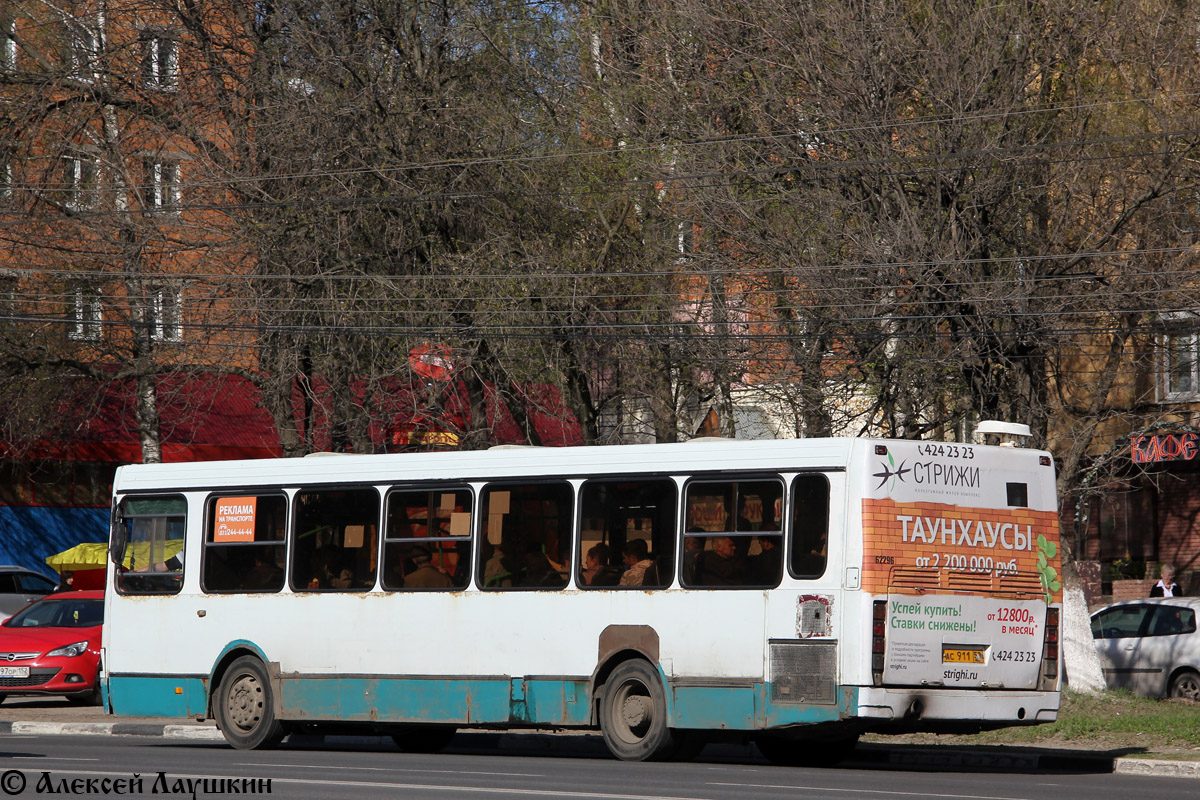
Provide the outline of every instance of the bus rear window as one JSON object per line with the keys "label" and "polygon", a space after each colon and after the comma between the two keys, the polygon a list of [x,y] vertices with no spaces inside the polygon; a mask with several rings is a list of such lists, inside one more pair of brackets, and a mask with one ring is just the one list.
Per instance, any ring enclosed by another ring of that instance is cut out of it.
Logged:
{"label": "bus rear window", "polygon": [[792,490],[792,518],[790,571],[795,578],[811,579],[821,577],[826,569],[828,554],[829,486],[827,479],[820,475],[801,475],[794,480]]}

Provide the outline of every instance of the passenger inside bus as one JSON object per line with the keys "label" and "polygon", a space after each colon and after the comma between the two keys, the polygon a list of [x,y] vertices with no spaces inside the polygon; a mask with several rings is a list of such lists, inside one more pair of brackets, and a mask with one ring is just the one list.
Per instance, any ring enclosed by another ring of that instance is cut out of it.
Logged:
{"label": "passenger inside bus", "polygon": [[493,545],[494,549],[484,565],[484,578],[483,585],[488,588],[508,588],[514,586],[514,577],[520,572],[520,565],[509,558],[508,553],[509,546],[502,540],[499,544]]}
{"label": "passenger inside bus", "polygon": [[738,553],[733,538],[728,536],[716,536],[711,539],[711,549],[703,551],[697,558],[695,584],[701,586],[739,586],[745,582],[745,561]]}
{"label": "passenger inside bus", "polygon": [[647,571],[654,567],[654,561],[649,558],[649,550],[646,540],[638,538],[634,538],[627,541],[623,555],[623,559],[626,569],[619,582],[620,585],[629,586],[655,585],[658,583],[657,574],[652,576],[650,581],[646,581]]}
{"label": "passenger inside bus", "polygon": [[[684,551],[682,561],[682,580],[685,585],[694,585],[696,582],[697,568],[701,554],[705,551],[706,543],[706,537],[689,535],[684,538]],[[693,526],[688,529],[688,533],[700,533],[704,530],[697,526]]]}
{"label": "passenger inside bus", "polygon": [[337,558],[333,552],[334,548],[326,540],[318,542],[318,547],[311,552],[308,559],[309,569],[309,577],[305,587],[313,590],[318,589],[333,588],[332,582],[335,576],[334,570],[337,566]]}
{"label": "passenger inside bus", "polygon": [[750,583],[765,586],[774,586],[780,581],[782,567],[782,551],[778,536],[760,536],[756,537],[760,550],[756,555],[750,556],[747,560],[747,577]]}
{"label": "passenger inside bus", "polygon": [[824,529],[816,530],[805,528],[797,524],[794,539],[794,549],[792,563],[793,571],[800,577],[812,577],[819,576],[824,572],[827,558],[827,533]]}
{"label": "passenger inside bus", "polygon": [[526,545],[526,551],[522,564],[520,585],[534,587],[545,587],[550,588],[565,585],[565,579],[560,570],[547,556],[538,542],[532,541]]}
{"label": "passenger inside bus", "polygon": [[611,548],[606,544],[602,542],[589,548],[585,562],[585,568],[581,573],[581,584],[591,586],[615,586],[620,584],[621,570],[615,565],[611,563]]}
{"label": "passenger inside bus", "polygon": [[415,568],[404,577],[402,586],[406,589],[444,589],[453,587],[453,578],[433,565],[429,550],[422,546],[416,546],[411,552],[411,560]]}
{"label": "passenger inside bus", "polygon": [[459,540],[454,543],[455,557],[455,566],[452,575],[453,586],[460,589],[466,587],[470,582],[470,560],[471,542]]}
{"label": "passenger inside bus", "polygon": [[331,587],[336,589],[347,590],[353,588],[354,584],[354,579],[353,572],[348,568],[342,568],[339,572],[337,577],[333,578],[330,582]]}
{"label": "passenger inside bus", "polygon": [[246,574],[242,582],[242,588],[249,590],[277,590],[283,586],[283,571],[271,556],[271,554],[263,549],[256,548],[254,556],[254,565]]}

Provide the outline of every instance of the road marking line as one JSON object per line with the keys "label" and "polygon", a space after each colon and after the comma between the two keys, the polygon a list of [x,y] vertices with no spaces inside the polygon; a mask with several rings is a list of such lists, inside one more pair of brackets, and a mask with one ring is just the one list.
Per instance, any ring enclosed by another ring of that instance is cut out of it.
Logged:
{"label": "road marking line", "polygon": [[450,774],[513,777],[531,777],[546,778],[546,774],[534,773],[520,773],[485,771],[447,770],[419,769],[396,767],[388,767],[384,768],[328,765],[299,764],[287,765],[282,763],[262,762],[236,762],[236,766],[268,767],[298,769],[364,771],[433,774]]}
{"label": "road marking line", "polygon": [[1032,800],[1021,796],[997,796],[931,793],[926,791],[905,791],[807,786],[710,782],[705,785],[744,788],[779,789],[792,789],[800,791],[820,791],[861,794],[923,797],[928,798],[954,798],[958,800]]}

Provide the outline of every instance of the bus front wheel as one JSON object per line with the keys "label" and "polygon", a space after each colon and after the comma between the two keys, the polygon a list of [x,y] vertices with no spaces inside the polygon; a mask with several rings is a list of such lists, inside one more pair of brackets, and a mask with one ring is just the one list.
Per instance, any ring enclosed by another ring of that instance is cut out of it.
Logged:
{"label": "bus front wheel", "polygon": [[630,761],[641,761],[662,759],[670,756],[675,743],[673,732],[668,725],[665,693],[658,673],[646,661],[632,660],[623,663],[614,670],[604,685],[599,717],[601,730],[608,749],[619,759]]}
{"label": "bus front wheel", "polygon": [[243,656],[232,663],[222,678],[215,708],[217,722],[226,741],[236,749],[271,749],[279,744],[285,732],[281,723],[276,719],[270,685],[266,670],[261,661],[251,656]]}

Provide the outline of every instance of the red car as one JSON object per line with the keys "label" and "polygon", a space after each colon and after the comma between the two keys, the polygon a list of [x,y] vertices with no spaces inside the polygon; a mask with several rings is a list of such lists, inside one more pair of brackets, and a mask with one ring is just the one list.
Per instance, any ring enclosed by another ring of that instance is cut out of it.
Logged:
{"label": "red car", "polygon": [[52,594],[29,605],[0,624],[0,702],[11,695],[61,695],[74,702],[96,704],[100,701],[100,686],[98,678],[104,603],[103,591],[74,591]]}

